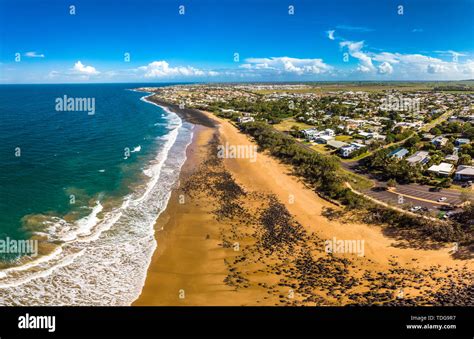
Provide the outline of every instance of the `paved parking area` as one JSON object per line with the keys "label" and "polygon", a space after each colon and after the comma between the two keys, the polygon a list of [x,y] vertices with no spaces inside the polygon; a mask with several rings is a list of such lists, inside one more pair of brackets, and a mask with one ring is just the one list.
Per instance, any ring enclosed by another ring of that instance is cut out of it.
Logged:
{"label": "paved parking area", "polygon": [[[378,189],[378,188],[366,190],[363,192],[374,198],[392,205],[404,205],[421,206],[429,209],[430,210],[439,210],[443,205],[437,203],[439,198],[443,197],[447,198],[444,203],[455,205],[462,203],[460,191],[442,189],[440,192],[430,191],[430,187],[416,184],[411,184],[409,185],[398,185],[394,192]],[[396,193],[400,193],[411,197],[402,196]]]}
{"label": "paved parking area", "polygon": [[363,192],[376,199],[395,206],[411,205],[416,206],[420,206],[425,207],[431,210],[437,209],[441,206],[427,202],[414,199],[408,197],[404,197],[400,198],[400,195],[392,192],[386,191],[381,191],[367,190]]}
{"label": "paved parking area", "polygon": [[400,193],[412,196],[423,199],[430,200],[436,202],[442,197],[446,198],[445,202],[450,204],[455,205],[462,203],[461,196],[461,192],[453,190],[443,189],[438,192],[434,191],[430,191],[430,187],[419,185],[400,185],[396,187],[396,191]]}

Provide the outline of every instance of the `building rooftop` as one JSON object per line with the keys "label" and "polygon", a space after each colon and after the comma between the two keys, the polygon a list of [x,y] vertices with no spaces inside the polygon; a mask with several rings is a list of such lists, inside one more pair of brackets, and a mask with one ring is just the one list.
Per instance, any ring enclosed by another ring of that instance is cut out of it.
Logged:
{"label": "building rooftop", "polygon": [[407,149],[403,148],[399,148],[389,153],[390,158],[392,156],[397,156],[395,157],[401,158],[408,154],[410,152]]}
{"label": "building rooftop", "polygon": [[434,165],[429,168],[428,171],[430,171],[440,173],[451,173],[454,168],[454,165],[449,163],[445,163],[443,162],[438,165]]}
{"label": "building rooftop", "polygon": [[329,140],[327,143],[328,146],[338,149],[348,145],[347,143],[341,141],[333,140]]}
{"label": "building rooftop", "polygon": [[457,175],[474,175],[474,166],[463,165],[459,165],[456,172]]}
{"label": "building rooftop", "polygon": [[429,152],[425,151],[419,151],[417,152],[408,158],[406,160],[411,163],[418,163],[423,161],[428,158],[429,158]]}

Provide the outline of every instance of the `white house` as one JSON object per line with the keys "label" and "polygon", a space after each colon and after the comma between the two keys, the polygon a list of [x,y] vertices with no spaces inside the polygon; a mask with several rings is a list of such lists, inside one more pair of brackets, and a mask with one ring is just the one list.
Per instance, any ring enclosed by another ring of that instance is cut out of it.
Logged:
{"label": "white house", "polygon": [[311,140],[313,140],[320,132],[315,128],[310,128],[301,131],[306,139]]}
{"label": "white house", "polygon": [[366,146],[355,142],[352,142],[352,143],[346,146],[341,147],[339,150],[340,155],[345,158],[350,157],[351,154],[355,151],[361,148],[365,147]]}
{"label": "white house", "polygon": [[435,137],[431,142],[433,144],[437,147],[441,147],[445,145],[448,141],[448,139],[442,136],[437,136],[439,137]]}
{"label": "white house", "polygon": [[334,139],[334,137],[332,136],[326,135],[322,135],[322,134],[313,139],[315,142],[321,144],[327,144],[328,142],[329,141]]}
{"label": "white house", "polygon": [[457,146],[461,146],[465,144],[469,144],[470,143],[470,139],[464,138],[459,138],[455,140],[455,145]]}
{"label": "white house", "polygon": [[348,144],[344,142],[335,140],[329,140],[327,143],[328,146],[337,149],[339,149],[345,146],[348,146]]}
{"label": "white house", "polygon": [[404,158],[409,152],[407,149],[403,148],[399,148],[389,153],[389,157],[394,157],[400,160]]}
{"label": "white house", "polygon": [[239,123],[244,123],[253,122],[255,121],[254,117],[239,117],[238,120]]}
{"label": "white house", "polygon": [[335,136],[335,131],[331,129],[327,128],[329,129],[325,129],[323,133],[325,135],[333,137]]}
{"label": "white house", "polygon": [[428,167],[428,171],[435,173],[438,175],[443,176],[448,176],[452,173],[454,169],[454,165],[449,163],[445,163],[443,162],[438,165],[434,165],[429,168]]}

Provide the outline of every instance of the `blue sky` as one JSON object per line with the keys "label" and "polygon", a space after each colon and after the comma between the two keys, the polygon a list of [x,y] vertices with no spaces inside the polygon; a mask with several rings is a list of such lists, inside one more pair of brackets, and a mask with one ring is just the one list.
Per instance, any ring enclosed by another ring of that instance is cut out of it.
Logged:
{"label": "blue sky", "polygon": [[[453,80],[474,78],[474,0],[398,0],[271,1],[267,0],[241,1],[177,0],[66,1],[52,0],[0,0],[0,83],[125,82],[212,81],[246,81],[393,80]],[[75,5],[75,15],[70,14],[70,5]],[[179,13],[179,5],[184,5],[184,16]],[[289,13],[289,6],[294,6],[294,14]],[[130,53],[130,61],[126,60],[124,53]]]}

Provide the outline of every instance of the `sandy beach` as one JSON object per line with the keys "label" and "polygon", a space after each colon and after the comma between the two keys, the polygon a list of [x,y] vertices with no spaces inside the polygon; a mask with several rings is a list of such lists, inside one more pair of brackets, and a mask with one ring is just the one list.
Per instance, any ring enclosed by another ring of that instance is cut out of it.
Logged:
{"label": "sandy beach", "polygon": [[[220,145],[256,145],[231,123],[205,113],[216,124],[196,124],[193,143],[187,148],[188,157],[180,176],[180,185],[172,194],[168,207],[158,220],[155,227],[158,247],[152,259],[142,294],[132,305],[184,305],[345,305],[349,304],[424,305],[454,303],[457,292],[462,296],[466,289],[472,287],[473,260],[455,260],[451,255],[452,247],[448,246],[435,250],[426,250],[401,246],[401,240],[384,235],[382,227],[327,219],[323,214],[325,208],[338,208],[322,199],[291,173],[291,169],[268,155],[259,152],[255,161],[245,158],[217,158],[215,149]],[[326,254],[324,242],[333,238],[364,240],[364,254]],[[473,302],[465,299],[466,305]]]}

